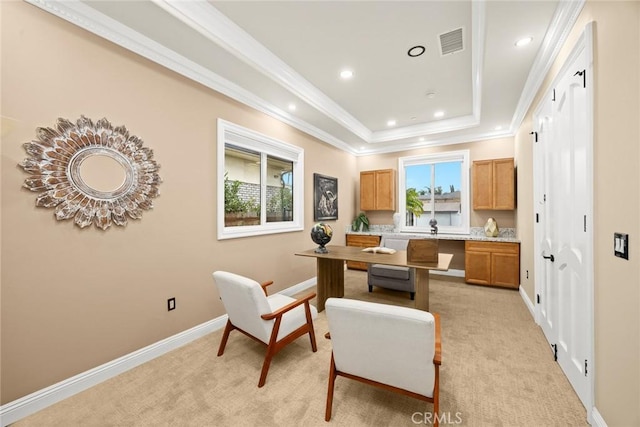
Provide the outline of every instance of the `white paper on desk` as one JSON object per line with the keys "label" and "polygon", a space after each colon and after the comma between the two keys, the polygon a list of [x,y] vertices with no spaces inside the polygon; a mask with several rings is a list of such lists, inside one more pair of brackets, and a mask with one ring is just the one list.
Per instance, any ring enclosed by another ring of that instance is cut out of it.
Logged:
{"label": "white paper on desk", "polygon": [[368,252],[386,254],[392,254],[396,253],[396,250],[394,249],[383,247],[370,247],[362,249],[363,252]]}

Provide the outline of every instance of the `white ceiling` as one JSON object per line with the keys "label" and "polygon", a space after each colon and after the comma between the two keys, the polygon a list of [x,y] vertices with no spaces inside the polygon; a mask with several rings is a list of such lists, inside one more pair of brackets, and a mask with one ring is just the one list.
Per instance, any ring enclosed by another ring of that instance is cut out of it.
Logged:
{"label": "white ceiling", "polygon": [[[584,2],[544,1],[210,1],[64,1],[26,0],[31,3],[237,100],[286,122],[326,142],[357,155],[509,136],[517,129],[557,51]],[[463,28],[463,50],[444,56],[440,55],[439,34]],[[408,50],[417,45],[425,46],[425,54],[409,58]],[[526,36],[534,37],[532,43],[520,49],[514,45],[517,40]],[[348,80],[340,79],[339,72],[346,68],[353,70],[355,76]],[[445,111],[443,118],[434,118],[435,111]],[[398,123],[392,128],[386,124],[391,118]],[[295,111],[287,109],[293,102]]]}

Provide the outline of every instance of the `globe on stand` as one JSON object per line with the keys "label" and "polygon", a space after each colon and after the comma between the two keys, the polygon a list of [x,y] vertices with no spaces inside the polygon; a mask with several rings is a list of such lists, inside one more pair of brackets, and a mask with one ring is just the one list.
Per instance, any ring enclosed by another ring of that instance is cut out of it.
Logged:
{"label": "globe on stand", "polygon": [[327,224],[321,223],[317,223],[312,227],[311,232],[311,237],[313,241],[319,245],[314,252],[317,253],[329,253],[325,246],[331,240],[333,232],[331,227]]}

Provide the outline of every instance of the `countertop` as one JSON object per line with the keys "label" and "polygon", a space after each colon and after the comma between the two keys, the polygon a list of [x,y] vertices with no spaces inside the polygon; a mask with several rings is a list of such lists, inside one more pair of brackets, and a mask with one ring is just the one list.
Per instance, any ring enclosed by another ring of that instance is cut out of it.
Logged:
{"label": "countertop", "polygon": [[466,240],[475,241],[500,242],[521,243],[515,236],[515,229],[501,229],[499,237],[489,237],[485,236],[483,227],[471,227],[471,234],[452,234],[442,233],[436,234],[420,233],[398,232],[389,231],[377,229],[371,229],[365,232],[355,232],[348,229],[345,233],[356,235],[371,235],[388,237],[417,238],[415,239],[423,238],[445,240],[468,241]]}

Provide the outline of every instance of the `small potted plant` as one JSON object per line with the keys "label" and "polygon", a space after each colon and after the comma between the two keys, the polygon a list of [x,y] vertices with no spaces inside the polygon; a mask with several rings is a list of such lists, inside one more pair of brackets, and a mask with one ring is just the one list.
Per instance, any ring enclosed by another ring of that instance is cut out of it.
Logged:
{"label": "small potted plant", "polygon": [[369,229],[369,220],[365,213],[364,212],[360,212],[354,219],[352,223],[352,231],[368,231]]}

